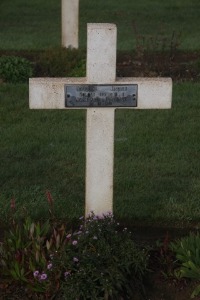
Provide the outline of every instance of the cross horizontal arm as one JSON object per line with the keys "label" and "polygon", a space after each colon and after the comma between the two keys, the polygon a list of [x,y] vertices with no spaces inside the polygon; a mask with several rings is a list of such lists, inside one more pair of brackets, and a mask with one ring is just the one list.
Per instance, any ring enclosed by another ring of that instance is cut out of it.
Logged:
{"label": "cross horizontal arm", "polygon": [[[87,78],[33,78],[29,80],[29,107],[32,109],[78,109],[71,107],[65,107],[64,85],[67,84],[73,85],[78,84],[88,84]],[[122,85],[129,84],[138,84],[138,94],[137,107],[125,107],[131,109],[167,109],[171,108],[172,90],[172,82],[171,78],[118,78],[112,83]]]}

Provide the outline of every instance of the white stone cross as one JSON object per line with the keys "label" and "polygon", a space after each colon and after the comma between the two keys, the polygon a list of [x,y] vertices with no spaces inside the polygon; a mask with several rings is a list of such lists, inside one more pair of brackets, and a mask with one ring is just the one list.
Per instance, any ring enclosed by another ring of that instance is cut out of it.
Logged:
{"label": "white stone cross", "polygon": [[79,0],[62,0],[61,7],[61,16],[62,22],[61,20],[62,26],[62,46],[68,48],[68,47],[77,48],[79,47],[79,43],[78,39],[79,33]]}
{"label": "white stone cross", "polygon": [[[128,85],[133,84],[137,86],[137,93],[136,98],[138,106],[122,107],[117,108],[140,109],[167,109],[171,108],[172,91],[172,80],[169,78],[116,78],[116,52],[117,30],[115,24],[100,24],[88,24],[87,41],[87,74],[86,78],[31,78],[29,84],[29,101],[31,109],[80,109],[80,107],[66,107],[65,98],[72,97],[65,90],[65,85],[75,87],[78,91],[78,98],[74,98],[77,102],[91,100],[90,95],[86,94],[88,98],[80,90],[84,91],[84,86],[86,91],[90,84],[96,88],[100,85],[108,86],[109,93],[103,92],[98,95],[109,94],[111,90],[124,90]],[[116,107],[112,105],[109,107],[87,107],[86,144],[86,205],[85,214],[88,215],[92,210],[96,214],[102,214],[113,210],[113,172],[114,150],[114,119]],[[120,97],[117,92],[115,96]],[[122,96],[122,100],[127,99]],[[94,96],[98,100],[98,96]]]}

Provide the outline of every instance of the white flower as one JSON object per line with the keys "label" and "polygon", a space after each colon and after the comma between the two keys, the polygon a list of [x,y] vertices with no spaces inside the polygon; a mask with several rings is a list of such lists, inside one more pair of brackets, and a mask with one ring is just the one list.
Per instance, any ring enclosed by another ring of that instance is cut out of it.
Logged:
{"label": "white flower", "polygon": [[76,257],[74,257],[73,260],[75,262],[79,262],[79,259]]}

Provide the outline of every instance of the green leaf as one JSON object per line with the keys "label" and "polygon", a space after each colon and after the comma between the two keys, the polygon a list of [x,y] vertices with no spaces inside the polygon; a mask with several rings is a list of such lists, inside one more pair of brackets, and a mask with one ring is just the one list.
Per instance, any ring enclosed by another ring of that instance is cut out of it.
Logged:
{"label": "green leaf", "polygon": [[18,280],[19,278],[15,271],[14,270],[10,270],[10,273],[15,280]]}
{"label": "green leaf", "polygon": [[191,298],[194,298],[200,294],[200,285],[198,285],[194,290],[192,294],[191,293]]}

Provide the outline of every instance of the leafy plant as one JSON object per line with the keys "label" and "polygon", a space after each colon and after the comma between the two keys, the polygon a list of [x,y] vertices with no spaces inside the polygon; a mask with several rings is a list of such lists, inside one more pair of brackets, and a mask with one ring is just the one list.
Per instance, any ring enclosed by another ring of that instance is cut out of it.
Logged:
{"label": "leafy plant", "polygon": [[37,294],[42,292],[46,297],[55,296],[58,292],[60,298],[72,300],[77,299],[81,300],[92,299],[118,299],[118,297],[125,297],[128,299],[137,292],[144,292],[143,282],[144,276],[147,270],[147,250],[139,249],[135,244],[129,231],[125,228],[123,231],[119,230],[119,224],[115,222],[113,215],[110,213],[100,216],[95,216],[92,212],[86,220],[82,217],[76,222],[75,229],[70,228],[67,232],[66,227],[63,223],[59,224],[54,215],[54,201],[50,192],[46,190],[46,195],[49,207],[50,218],[45,222],[35,222],[28,216],[20,222],[14,219],[16,204],[15,198],[12,198],[10,205],[11,211],[10,222],[11,226],[10,230],[6,232],[4,240],[0,245],[0,269],[4,274],[28,288],[28,290]]}
{"label": "leafy plant", "polygon": [[81,59],[81,60],[77,62],[77,64],[73,70],[68,74],[71,77],[85,77],[86,75],[86,59]]}
{"label": "leafy plant", "polygon": [[82,60],[84,63],[83,56],[83,52],[80,51],[75,49],[57,48],[53,49],[51,49],[47,50],[40,55],[39,60],[36,67],[36,74],[42,74],[42,76],[59,77],[64,77],[69,76],[70,73],[74,68],[77,69],[80,64],[82,67]]}
{"label": "leafy plant", "polygon": [[29,77],[33,76],[33,69],[31,63],[31,62],[24,58],[15,56],[3,56],[1,57],[0,58],[0,78],[1,78],[5,81],[11,83],[20,83],[27,82]]}
{"label": "leafy plant", "polygon": [[103,216],[96,216],[92,213],[89,218],[85,220],[83,219],[78,231],[73,232],[67,236],[68,241],[65,245],[61,252],[54,256],[53,263],[57,269],[61,269],[65,279],[62,285],[63,299],[117,299],[121,296],[129,298],[137,291],[142,291],[143,287],[143,279],[144,275],[147,270],[147,256],[145,251],[137,248],[131,237],[129,232],[125,229],[121,233],[117,228],[118,226],[114,220],[112,215],[108,214]]}
{"label": "leafy plant", "polygon": [[152,248],[149,252],[150,258],[150,263],[151,261],[150,268],[151,270],[160,272],[164,278],[168,278],[172,276],[173,276],[174,271],[176,264],[176,259],[174,253],[170,248],[170,241],[169,234],[167,233],[164,238],[164,240],[159,240],[156,242],[156,246]]}
{"label": "leafy plant", "polygon": [[[171,243],[171,249],[176,253],[176,257],[180,263],[180,267],[176,269],[175,274],[177,278],[187,278],[196,280],[200,281],[200,236],[199,232],[195,234],[194,233],[190,233],[190,235],[179,240],[173,243]],[[198,285],[193,292],[191,296],[192,299],[196,296],[200,294],[200,285]]]}
{"label": "leafy plant", "polygon": [[[3,273],[14,279],[12,280],[18,281],[26,285],[31,290],[37,292],[42,292],[47,293],[50,289],[55,288],[57,281],[57,273],[54,269],[54,273],[51,272],[51,256],[63,246],[66,240],[65,226],[62,224],[57,227],[48,221],[44,222],[33,222],[30,217],[26,217],[21,223],[17,222],[13,219],[11,223],[11,228],[5,235],[4,241],[0,245],[0,263]],[[49,191],[47,191],[47,197],[52,214],[53,204],[52,196]],[[11,207],[12,213],[15,208],[15,200],[11,199]],[[55,276],[53,279],[50,277]]]}

